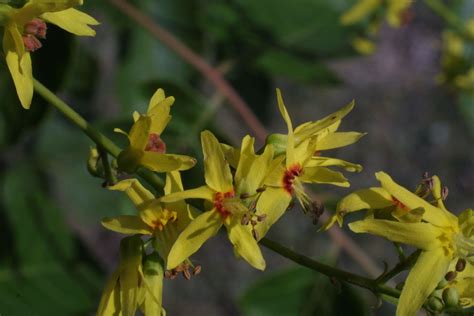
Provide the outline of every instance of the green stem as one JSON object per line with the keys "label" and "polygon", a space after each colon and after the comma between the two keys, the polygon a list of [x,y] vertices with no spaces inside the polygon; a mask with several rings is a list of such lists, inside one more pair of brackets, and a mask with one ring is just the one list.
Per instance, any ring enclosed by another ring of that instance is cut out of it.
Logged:
{"label": "green stem", "polygon": [[117,181],[117,180],[110,165],[108,158],[108,154],[106,150],[99,146],[98,147],[97,149],[98,151],[101,159],[105,174],[106,182],[107,185],[114,185]]}
{"label": "green stem", "polygon": [[[34,87],[35,91],[64,115],[70,121],[77,126],[93,141],[97,144],[98,148],[102,148],[114,157],[117,158],[121,151],[121,148],[117,146],[114,142],[101,133],[91,125],[75,111],[46,87],[34,78]],[[164,184],[163,180],[153,172],[146,169],[142,168],[137,171],[137,174],[151,184],[155,189],[159,191],[163,188]]]}
{"label": "green stem", "polygon": [[301,254],[295,252],[290,249],[285,247],[278,243],[264,237],[259,243],[267,248],[301,265],[326,275],[367,289],[375,293],[382,294],[397,298],[400,296],[400,292],[397,290],[379,283],[372,279],[364,277],[338,269],[314,260]]}
{"label": "green stem", "polygon": [[425,3],[432,11],[445,20],[445,22],[458,31],[462,35],[469,40],[474,41],[474,36],[467,29],[461,18],[456,14],[447,6],[440,0],[424,0]]}
{"label": "green stem", "polygon": [[114,144],[111,140],[102,134],[97,130],[93,127],[83,118],[75,111],[48,89],[38,81],[34,78],[34,87],[35,91],[43,97],[47,101],[62,113],[68,119],[77,126],[99,146],[109,152],[113,157],[117,158],[121,150],[118,146]]}
{"label": "green stem", "polygon": [[418,257],[421,252],[420,250],[417,250],[403,260],[398,263],[394,268],[384,273],[379,277],[376,280],[377,283],[384,283],[391,279],[403,271],[411,267],[416,261]]}

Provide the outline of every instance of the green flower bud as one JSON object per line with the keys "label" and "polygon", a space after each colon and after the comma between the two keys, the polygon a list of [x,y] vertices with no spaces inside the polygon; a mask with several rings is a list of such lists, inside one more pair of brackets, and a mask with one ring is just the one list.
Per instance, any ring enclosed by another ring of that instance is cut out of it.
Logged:
{"label": "green flower bud", "polygon": [[442,289],[447,286],[449,282],[444,278],[438,283],[438,284],[436,288],[437,289]]}
{"label": "green flower bud", "polygon": [[431,310],[438,312],[443,310],[444,306],[444,305],[441,299],[436,297],[430,297],[428,301],[428,305]]}
{"label": "green flower bud", "polygon": [[446,306],[450,307],[454,307],[458,305],[459,301],[459,294],[456,288],[451,287],[444,290],[442,296]]}
{"label": "green flower bud", "polygon": [[89,157],[87,161],[87,169],[90,174],[95,177],[103,178],[104,176],[103,164],[99,163],[100,157],[98,150],[95,148],[91,148],[89,153]]}
{"label": "green flower bud", "polygon": [[274,133],[268,136],[266,140],[266,145],[270,144],[273,146],[274,152],[274,156],[278,156],[285,153],[286,152],[287,140],[287,135]]}
{"label": "green flower bud", "polygon": [[128,173],[132,173],[137,169],[139,165],[139,161],[142,155],[142,151],[138,150],[128,147],[119,154],[117,161],[119,170],[124,171]]}

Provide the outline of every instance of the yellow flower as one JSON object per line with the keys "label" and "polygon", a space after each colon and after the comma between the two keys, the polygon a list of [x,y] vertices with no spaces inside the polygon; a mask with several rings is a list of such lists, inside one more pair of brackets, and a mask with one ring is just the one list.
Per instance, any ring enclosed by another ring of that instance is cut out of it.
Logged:
{"label": "yellow flower", "polygon": [[33,84],[32,65],[30,53],[41,47],[41,43],[38,38],[44,39],[46,35],[46,22],[52,23],[69,32],[81,36],[95,36],[95,31],[88,25],[95,25],[99,24],[96,20],[88,15],[71,7],[84,4],[82,0],[30,0],[21,8],[15,8],[5,5],[1,7],[0,12],[3,16],[4,22],[3,48],[9,70],[12,76],[21,103],[25,110],[29,108],[32,100],[33,92]]}
{"label": "yellow flower", "polygon": [[[148,235],[156,238],[156,243],[153,244],[156,249],[162,258],[167,258],[171,248],[181,231],[190,223],[192,218],[197,214],[193,208],[182,201],[178,201],[173,203],[160,203],[151,192],[141,185],[137,179],[124,180],[109,188],[112,190],[124,191],[136,207],[139,213],[137,216],[127,215],[102,219],[102,225],[106,228],[119,233]],[[164,194],[169,194],[183,191],[180,173],[177,171],[167,173]]]}
{"label": "yellow flower", "polygon": [[290,118],[282,99],[281,92],[277,88],[277,96],[279,109],[287,125],[288,135],[274,134],[268,143],[275,145],[277,153],[285,153],[276,157],[275,162],[278,166],[265,180],[266,189],[258,201],[257,206],[258,212],[266,215],[266,219],[258,228],[259,237],[263,237],[270,226],[274,224],[283,214],[287,208],[293,196],[297,198],[305,211],[311,207],[312,201],[305,192],[303,183],[313,183],[330,184],[343,187],[348,187],[349,183],[342,173],[331,170],[327,167],[334,166],[341,167],[350,172],[360,171],[363,167],[339,159],[319,156],[322,151],[347,146],[357,141],[365,134],[353,132],[336,132],[343,117],[352,110],[354,103],[349,104],[340,110],[318,121],[305,123],[294,129]]}
{"label": "yellow flower", "polygon": [[120,259],[119,266],[106,284],[98,307],[97,316],[119,315],[128,316],[133,316],[138,306],[138,300],[140,286],[140,282],[143,277],[142,265],[143,243],[138,236],[123,238],[120,245]]}
{"label": "yellow flower", "polygon": [[193,189],[167,195],[160,199],[164,202],[173,202],[189,198],[203,199],[210,202],[212,206],[210,210],[203,213],[194,219],[180,235],[171,250],[167,262],[167,268],[171,269],[195,252],[224,225],[227,229],[229,239],[233,245],[235,254],[241,257],[254,267],[261,270],[265,270],[265,262],[258,245],[252,233],[252,228],[248,225],[248,221],[254,221],[254,206],[264,179],[270,168],[273,154],[272,146],[267,146],[262,155],[254,155],[254,139],[248,136],[243,139],[239,162],[234,177],[226,160],[220,144],[213,134],[207,130],[200,134],[204,157],[205,179],[206,185]]}
{"label": "yellow flower", "polygon": [[197,161],[193,158],[188,156],[172,154],[166,154],[166,145],[160,137],[171,118],[170,114],[170,109],[174,102],[174,97],[165,97],[164,89],[158,89],[154,94],[150,100],[147,113],[142,115],[136,112],[134,114],[134,124],[128,134],[120,129],[113,130],[127,136],[129,140],[129,146],[122,151],[118,158],[119,169],[132,173],[140,165],[157,172],[166,172],[176,170],[186,170],[192,168]]}
{"label": "yellow flower", "polygon": [[[401,294],[396,315],[405,316],[415,315],[427,298],[434,290],[439,282],[445,275],[450,265],[460,259],[472,264],[474,263],[474,218],[472,210],[466,210],[457,217],[448,211],[442,202],[441,198],[432,205],[419,196],[398,185],[386,173],[379,172],[375,175],[381,183],[384,190],[407,212],[418,209],[422,209],[421,221],[411,222],[399,222],[398,220],[369,218],[349,224],[350,229],[357,233],[369,233],[381,236],[395,242],[403,243],[414,246],[422,251],[417,261],[411,270],[407,278]],[[372,208],[372,202],[370,198],[364,201],[367,194],[359,193],[361,204],[366,203],[367,208]],[[378,203],[373,203],[378,207]]]}

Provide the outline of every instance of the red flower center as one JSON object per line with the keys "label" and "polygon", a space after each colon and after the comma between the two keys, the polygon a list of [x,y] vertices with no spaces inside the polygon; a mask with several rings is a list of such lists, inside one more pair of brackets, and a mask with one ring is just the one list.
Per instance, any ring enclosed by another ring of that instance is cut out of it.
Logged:
{"label": "red flower center", "polygon": [[282,182],[283,182],[283,187],[290,195],[292,194],[294,190],[293,185],[296,178],[301,175],[303,171],[299,163],[296,163],[287,169],[284,174]]}
{"label": "red flower center", "polygon": [[36,18],[25,24],[24,26],[22,39],[26,50],[29,52],[33,52],[38,49],[42,47],[42,45],[38,38],[45,39],[47,31],[47,26],[45,22],[40,19]]}
{"label": "red flower center", "polygon": [[214,206],[224,220],[225,219],[230,215],[231,215],[231,212],[225,208],[224,201],[227,198],[231,198],[235,197],[235,193],[233,190],[228,192],[222,193],[224,192],[219,192],[215,193],[214,200]]}
{"label": "red flower center", "polygon": [[393,196],[392,197],[391,196],[392,200],[392,201],[395,206],[407,211],[409,210],[407,206],[403,204],[403,203]]}
{"label": "red flower center", "polygon": [[145,148],[145,151],[149,151],[161,153],[165,153],[166,151],[166,146],[165,142],[161,139],[159,135],[155,133],[150,133],[149,136],[148,142]]}

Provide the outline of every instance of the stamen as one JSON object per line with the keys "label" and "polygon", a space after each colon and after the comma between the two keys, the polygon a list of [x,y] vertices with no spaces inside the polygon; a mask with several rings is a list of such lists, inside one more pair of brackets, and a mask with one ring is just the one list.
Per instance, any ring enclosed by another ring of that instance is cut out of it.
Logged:
{"label": "stamen", "polygon": [[31,52],[33,52],[42,47],[42,45],[41,43],[35,36],[31,35],[23,35],[22,37],[23,41],[26,51]]}
{"label": "stamen", "polygon": [[24,34],[35,36],[44,39],[46,38],[47,28],[47,26],[45,22],[40,19],[36,18],[24,25]]}

